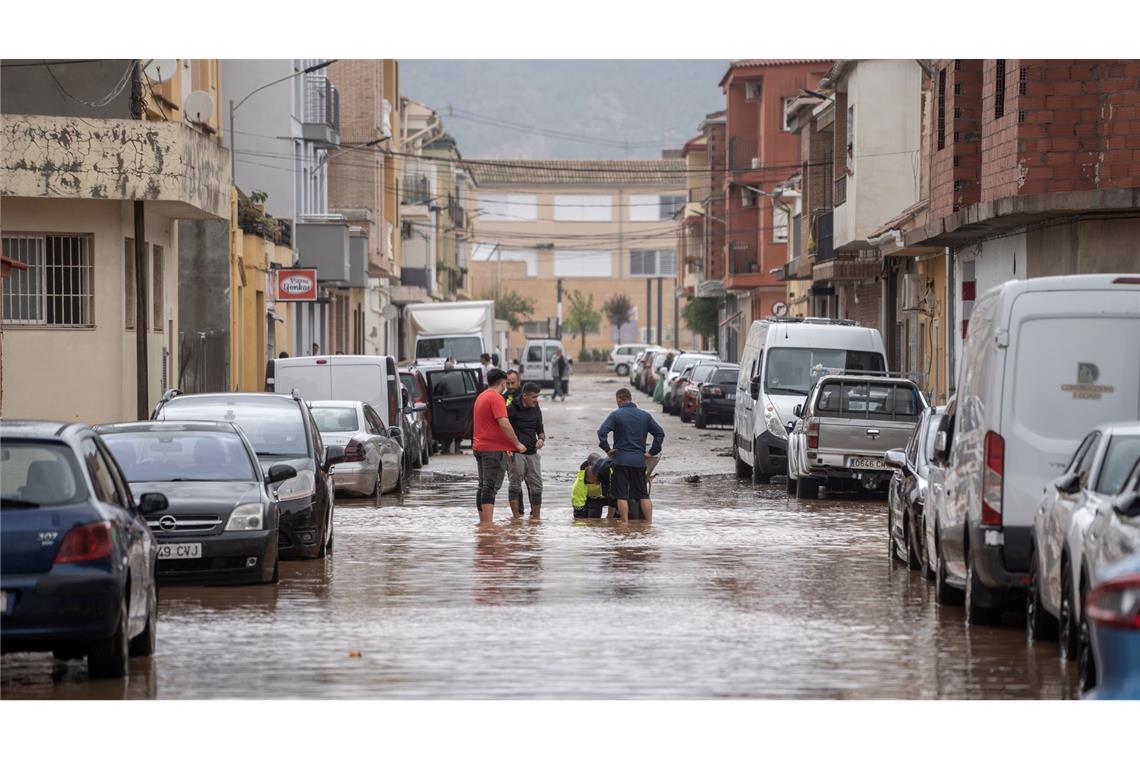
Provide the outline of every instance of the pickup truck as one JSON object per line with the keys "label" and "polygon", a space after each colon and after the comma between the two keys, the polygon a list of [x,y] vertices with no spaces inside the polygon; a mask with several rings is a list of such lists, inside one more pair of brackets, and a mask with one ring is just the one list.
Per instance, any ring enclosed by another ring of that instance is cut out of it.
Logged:
{"label": "pickup truck", "polygon": [[887,450],[905,447],[922,412],[928,405],[918,387],[908,379],[871,375],[824,375],[810,389],[804,403],[795,407],[796,422],[789,423],[788,452],[788,492],[803,498],[817,498],[820,486],[825,485],[829,491],[852,490],[882,491],[892,478],[892,470],[883,460]]}

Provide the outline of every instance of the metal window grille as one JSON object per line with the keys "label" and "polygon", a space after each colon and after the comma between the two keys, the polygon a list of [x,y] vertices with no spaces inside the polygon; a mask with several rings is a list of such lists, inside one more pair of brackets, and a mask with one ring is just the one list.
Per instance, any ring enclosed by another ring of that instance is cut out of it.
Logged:
{"label": "metal window grille", "polygon": [[1004,117],[1005,93],[1006,62],[1003,58],[996,61],[995,84],[995,97],[994,118],[996,119]]}
{"label": "metal window grille", "polygon": [[945,146],[945,121],[946,69],[941,69],[938,75],[937,106],[937,149],[942,150]]}
{"label": "metal window grille", "polygon": [[93,294],[93,273],[90,237],[81,235],[14,234],[2,236],[2,254],[29,266],[26,270],[13,270],[11,278],[5,284],[2,302],[4,323],[66,327],[85,327],[94,325]]}
{"label": "metal window grille", "polygon": [[1027,88],[1027,81],[1028,77],[1027,72],[1027,67],[1023,66],[1019,66],[1019,95],[1025,95]]}

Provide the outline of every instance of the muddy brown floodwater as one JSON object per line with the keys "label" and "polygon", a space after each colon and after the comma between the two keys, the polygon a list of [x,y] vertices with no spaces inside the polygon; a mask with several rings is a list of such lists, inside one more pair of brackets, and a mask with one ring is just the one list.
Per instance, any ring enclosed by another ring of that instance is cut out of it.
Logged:
{"label": "muddy brown floodwater", "polygon": [[[414,477],[409,494],[385,496],[379,506],[340,500],[335,519],[335,549],[326,560],[283,563],[278,586],[162,589],[157,653],[150,661],[133,659],[129,680],[90,683],[83,662],[61,663],[44,654],[6,654],[0,678],[3,698],[606,698],[741,697],[780,698],[1072,698],[1072,674],[1059,662],[1055,644],[1026,647],[1021,626],[965,627],[961,608],[938,608],[930,584],[887,559],[886,502],[850,498],[804,502],[785,494],[782,484],[756,487],[725,474],[729,431],[703,434],[668,417],[666,443],[685,447],[654,485],[655,523],[623,528],[604,520],[572,520],[568,503],[575,452],[557,454],[555,434],[550,460],[542,520],[510,521],[503,505],[492,528],[477,527],[466,454],[434,458],[429,471]],[[566,406],[547,403],[547,427],[562,431],[565,444],[589,441],[616,385],[602,380],[575,377],[575,394]],[[692,472],[705,472],[699,484],[683,482]]]}

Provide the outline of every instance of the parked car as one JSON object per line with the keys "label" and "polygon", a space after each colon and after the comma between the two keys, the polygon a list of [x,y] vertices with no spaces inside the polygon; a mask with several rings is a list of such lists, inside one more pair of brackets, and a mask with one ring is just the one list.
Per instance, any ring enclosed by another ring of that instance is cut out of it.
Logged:
{"label": "parked car", "polygon": [[400,381],[404,388],[406,424],[410,432],[410,436],[415,442],[414,453],[412,458],[413,466],[418,468],[429,463],[434,444],[431,432],[431,413],[429,392],[423,373],[418,366],[400,370]]}
{"label": "parked car", "polygon": [[924,577],[930,578],[932,570],[925,544],[926,536],[925,522],[928,515],[925,511],[929,490],[929,479],[934,442],[946,407],[927,407],[921,414],[904,449],[891,449],[886,452],[884,462],[895,469],[888,488],[888,529],[890,556],[907,563],[910,569],[921,570]]}
{"label": "parked car", "polygon": [[788,470],[787,458],[788,440],[787,423],[794,421],[793,406],[803,403],[813,383],[825,369],[883,372],[887,369],[883,342],[877,329],[856,326],[853,321],[816,318],[770,318],[753,322],[749,329],[741,357],[734,411],[733,454],[737,478],[752,477],[755,483],[769,483],[772,475],[785,475]]}
{"label": "parked car", "polygon": [[294,467],[279,464],[264,476],[249,441],[234,424],[226,422],[133,422],[102,425],[95,428],[115,457],[133,490],[162,493],[167,497],[168,509],[148,516],[148,524],[158,543],[158,576],[160,581],[219,583],[270,583],[278,581],[278,508],[272,485],[297,476]]}
{"label": "parked car", "polygon": [[1136,419],[1140,396],[1140,284],[1135,277],[1114,275],[1074,275],[1011,281],[987,291],[975,303],[961,354],[956,429],[945,484],[946,505],[938,539],[946,569],[965,588],[966,620],[977,621],[1015,601],[1020,606],[1029,577],[1033,522],[1044,487],[1064,471],[1084,432],[1101,423]]}
{"label": "parked car", "polygon": [[1084,694],[1086,698],[1140,700],[1140,553],[1133,552],[1128,558],[1102,569],[1094,579],[1093,586],[1089,592],[1085,614],[1089,622],[1088,633],[1097,681],[1095,689]]}
{"label": "parked car", "polygon": [[637,371],[637,387],[644,393],[652,395],[657,377],[656,369],[662,366],[668,353],[666,349],[657,350],[649,349],[643,354],[641,365]]}
{"label": "parked car", "polygon": [[685,352],[676,356],[673,363],[665,375],[664,395],[662,401],[662,411],[669,414],[679,415],[681,398],[678,380],[680,376],[688,367],[711,361],[717,361],[717,357],[713,354],[706,352]]}
{"label": "parked car", "polygon": [[1140,455],[1140,423],[1105,424],[1093,429],[1078,446],[1065,472],[1046,487],[1034,520],[1030,555],[1029,584],[1026,596],[1027,640],[1060,637],[1062,657],[1076,659],[1081,621],[1081,600],[1087,590],[1087,577],[1082,576],[1085,533],[1098,511],[1109,506],[1123,485],[1129,468]]}
{"label": "parked car", "polygon": [[[1081,587],[1091,586],[1108,571],[1108,567],[1129,557],[1140,556],[1140,459],[1138,457],[1116,497],[1100,508],[1086,532]],[[1124,599],[1114,600],[1126,588],[1119,586],[1098,596],[1091,591],[1082,597],[1084,614],[1079,632],[1077,657],[1082,689],[1109,687],[1105,694],[1132,694],[1131,698],[1140,698],[1140,661],[1133,659],[1130,665],[1114,661],[1105,666],[1097,655],[1097,638],[1094,629],[1097,623],[1090,614],[1095,599],[1096,615],[1112,612],[1119,612]],[[1140,632],[1140,578],[1132,582],[1132,629]],[[1123,682],[1130,673],[1133,679],[1130,690]],[[1109,658],[1117,660],[1120,653],[1112,651]],[[1118,618],[1108,622],[1125,623]],[[1138,643],[1134,635],[1132,642],[1134,648]]]}
{"label": "parked car", "polygon": [[296,470],[296,475],[276,485],[279,512],[278,533],[278,552],[281,559],[324,557],[333,540],[333,513],[335,502],[330,474],[331,467],[344,460],[344,448],[338,445],[324,445],[309,408],[299,394],[236,393],[184,394],[172,389],[165,394],[152,415],[152,419],[167,421],[214,420],[232,422],[240,428],[254,449],[265,478],[276,464],[287,464]]}
{"label": "parked car", "polygon": [[928,404],[915,384],[908,379],[874,375],[838,373],[821,377],[809,391],[807,399],[793,408],[796,420],[787,441],[787,488],[801,498],[818,498],[819,486],[826,485],[831,490],[855,490],[875,491],[883,489],[892,477],[891,467],[884,461],[887,450],[904,447]]}
{"label": "parked car", "polygon": [[445,452],[452,447],[458,452],[462,440],[471,439],[473,432],[473,411],[476,398],[483,388],[482,373],[478,370],[459,368],[449,369],[442,365],[423,365],[422,369],[428,390],[432,440]]}
{"label": "parked car", "polygon": [[620,376],[625,376],[629,375],[636,355],[650,346],[644,343],[636,343],[632,344],[619,344],[614,346],[607,359],[607,368],[613,371]]}
{"label": "parked car", "polygon": [[2,617],[0,651],[52,651],[59,659],[87,658],[91,678],[114,678],[126,676],[129,656],[150,656],[155,650],[158,619],[156,572],[157,545],[145,519],[168,508],[166,497],[156,492],[143,493],[136,500],[113,455],[89,426],[56,422],[4,421],[0,423],[0,566]]}
{"label": "parked car", "polygon": [[643,390],[643,383],[644,373],[647,366],[652,360],[652,356],[657,350],[653,348],[647,348],[637,353],[632,363],[629,378],[630,384],[639,390]]}
{"label": "parked car", "polygon": [[342,446],[345,452],[343,461],[335,465],[331,471],[336,492],[360,496],[378,496],[382,493],[406,490],[408,478],[411,473],[411,463],[393,428],[385,428],[378,414],[370,405],[359,401],[314,401],[309,404],[312,415],[325,443]]}
{"label": "parked car", "polygon": [[928,492],[924,510],[924,519],[926,562],[933,576],[936,602],[940,605],[954,605],[962,603],[962,587],[953,583],[946,572],[938,539],[941,524],[946,521],[945,511],[947,506],[945,485],[949,453],[952,445],[957,406],[956,396],[951,396],[944,409],[934,440],[927,477]]}
{"label": "parked car", "polygon": [[522,382],[534,382],[542,388],[553,388],[552,360],[556,351],[561,351],[569,362],[569,357],[566,353],[561,341],[553,339],[532,339],[527,341],[523,353],[521,376]]}
{"label": "parked car", "polygon": [[700,396],[700,390],[703,385],[713,374],[719,364],[710,360],[695,366],[690,377],[680,390],[679,416],[683,423],[693,422]]}
{"label": "parked car", "polygon": [[679,415],[683,390],[688,384],[697,363],[690,363],[675,375],[669,373],[666,377],[662,399],[662,414]]}
{"label": "parked car", "polygon": [[697,398],[694,416],[694,423],[697,428],[704,429],[710,424],[732,424],[740,365],[720,363],[716,366],[710,378],[701,385]]}

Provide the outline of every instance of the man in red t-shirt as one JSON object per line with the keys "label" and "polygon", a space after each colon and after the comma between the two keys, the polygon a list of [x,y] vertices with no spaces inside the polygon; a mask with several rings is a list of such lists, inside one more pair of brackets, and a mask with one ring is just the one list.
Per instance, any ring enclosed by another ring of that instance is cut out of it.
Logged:
{"label": "man in red t-shirt", "polygon": [[510,458],[514,452],[525,452],[528,448],[519,441],[509,421],[505,402],[502,395],[506,380],[506,373],[496,368],[487,371],[488,387],[476,399],[473,414],[473,448],[477,463],[479,480],[477,502],[481,523],[492,523],[494,502],[510,463]]}

